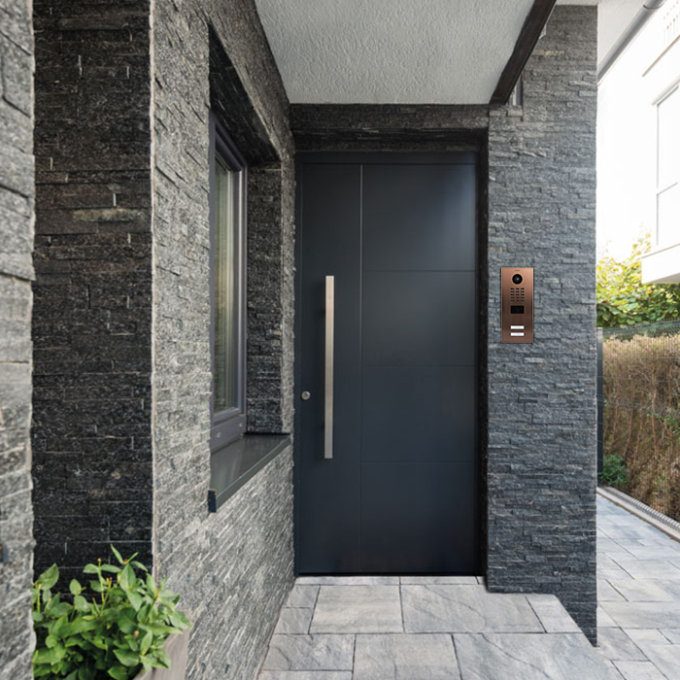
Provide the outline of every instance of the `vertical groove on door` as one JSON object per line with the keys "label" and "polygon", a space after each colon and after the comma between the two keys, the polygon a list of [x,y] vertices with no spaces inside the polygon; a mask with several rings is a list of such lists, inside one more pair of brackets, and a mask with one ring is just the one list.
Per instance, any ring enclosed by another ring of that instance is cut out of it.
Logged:
{"label": "vertical groove on door", "polygon": [[[359,165],[359,236],[360,240],[359,247],[359,274],[360,278],[359,285],[359,352],[360,376],[360,391],[359,389],[360,400],[359,411],[363,410],[363,293],[363,216],[364,212],[363,205],[364,195],[363,186],[364,164]],[[359,516],[359,543],[360,569],[364,571],[363,554],[363,518],[362,465],[363,460],[362,429],[362,425],[360,426],[359,449],[359,499],[360,503]]]}

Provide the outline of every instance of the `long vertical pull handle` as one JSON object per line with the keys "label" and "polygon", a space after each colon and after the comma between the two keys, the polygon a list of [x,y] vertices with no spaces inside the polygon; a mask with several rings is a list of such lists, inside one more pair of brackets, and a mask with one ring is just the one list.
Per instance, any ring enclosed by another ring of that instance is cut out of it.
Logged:
{"label": "long vertical pull handle", "polygon": [[335,288],[333,275],[326,275],[326,303],[325,326],[325,391],[324,424],[324,459],[333,459],[333,411],[334,389],[334,317],[335,311],[334,298]]}

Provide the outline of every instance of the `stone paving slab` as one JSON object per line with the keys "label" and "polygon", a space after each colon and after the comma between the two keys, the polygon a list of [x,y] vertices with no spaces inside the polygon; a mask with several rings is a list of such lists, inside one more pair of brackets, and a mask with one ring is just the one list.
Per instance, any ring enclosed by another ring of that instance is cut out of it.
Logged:
{"label": "stone paving slab", "polygon": [[378,633],[403,632],[403,628],[399,586],[321,586],[310,629],[310,633]]}
{"label": "stone paving slab", "polygon": [[[551,595],[514,595],[491,593],[472,579],[432,577],[396,577],[402,585],[383,585],[381,581],[335,580],[324,584],[306,579],[297,585],[282,612],[259,678],[265,680],[532,680],[612,680],[611,674],[617,670],[598,657],[556,597]],[[615,654],[623,659],[647,659],[633,655]],[[612,628],[612,638],[618,638],[619,628]],[[575,669],[581,675],[568,675]]]}
{"label": "stone paving slab", "polygon": [[353,670],[354,642],[354,635],[273,635],[270,643],[268,652],[263,665],[263,670],[284,671],[292,670],[303,671],[340,670]]}
{"label": "stone paving slab", "polygon": [[680,680],[680,543],[608,501],[598,497],[598,627],[600,647],[593,649],[556,598],[544,595],[512,595],[487,593],[480,577],[308,577],[299,579],[283,609],[259,680],[449,680]]}
{"label": "stone paving slab", "polygon": [[[615,504],[598,497],[598,573],[598,636],[600,645],[598,652],[611,666],[612,680],[680,680],[680,556],[680,543]],[[622,597],[616,599],[612,590]],[[619,569],[626,574],[621,576]]]}
{"label": "stone paving slab", "polygon": [[525,595],[490,594],[484,587],[448,586],[430,585],[432,586],[402,586],[401,590],[405,631],[413,633],[464,632],[472,633],[493,632],[545,632]]}
{"label": "stone paving slab", "polygon": [[584,636],[580,633],[560,635],[507,634],[453,635],[459,662],[464,680],[610,680],[609,671],[596,654]]}
{"label": "stone paving slab", "polygon": [[391,635],[358,635],[356,641],[354,680],[393,680],[397,679],[422,680],[458,680],[460,676],[452,639],[450,635],[422,635],[395,634]]}

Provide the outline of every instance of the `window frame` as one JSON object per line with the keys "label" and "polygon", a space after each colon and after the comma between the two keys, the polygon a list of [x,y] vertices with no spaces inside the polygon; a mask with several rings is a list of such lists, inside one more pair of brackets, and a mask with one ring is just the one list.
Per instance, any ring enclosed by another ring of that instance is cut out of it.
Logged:
{"label": "window frame", "polygon": [[673,244],[662,243],[660,224],[660,198],[664,193],[680,186],[680,170],[678,170],[676,177],[663,185],[661,183],[661,168],[660,164],[661,158],[662,132],[660,122],[661,106],[672,97],[678,97],[678,103],[680,106],[680,83],[677,83],[665,92],[655,103],[656,131],[656,171],[654,236],[653,242],[655,248],[663,248]]}
{"label": "window frame", "polygon": [[[247,241],[247,164],[228,134],[211,111],[210,115],[209,164],[209,208],[210,254],[209,278],[210,294],[210,334],[211,380],[210,411],[211,420],[210,445],[212,454],[240,438],[246,431],[247,408],[246,371],[246,353],[247,331],[246,325],[247,283],[246,247]],[[232,172],[238,173],[238,210],[235,267],[235,275],[237,306],[236,352],[237,356],[236,387],[237,406],[215,412],[215,321],[216,317],[215,294],[215,280],[216,212],[215,208],[216,184],[216,165],[218,154]]]}

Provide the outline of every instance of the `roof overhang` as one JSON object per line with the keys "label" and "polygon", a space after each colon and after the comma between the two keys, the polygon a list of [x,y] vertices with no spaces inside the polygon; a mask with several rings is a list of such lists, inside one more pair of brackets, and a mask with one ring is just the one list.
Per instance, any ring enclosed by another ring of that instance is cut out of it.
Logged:
{"label": "roof overhang", "polygon": [[485,104],[507,100],[551,13],[556,0],[430,0],[426,3],[402,0],[256,0],[259,13],[291,103],[323,104]]}

